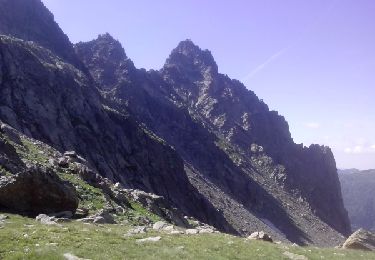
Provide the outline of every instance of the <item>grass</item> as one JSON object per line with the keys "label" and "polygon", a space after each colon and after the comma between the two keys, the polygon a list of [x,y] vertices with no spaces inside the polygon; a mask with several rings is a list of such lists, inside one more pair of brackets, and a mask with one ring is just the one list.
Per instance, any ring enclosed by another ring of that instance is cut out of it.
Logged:
{"label": "grass", "polygon": [[21,154],[22,157],[30,161],[44,165],[48,163],[48,159],[49,157],[47,153],[47,151],[43,151],[39,149],[37,145],[33,143],[29,140],[25,138],[21,138],[22,144],[22,146],[16,146],[17,152],[17,153]]}
{"label": "grass", "polygon": [[[0,229],[0,259],[63,259],[63,253],[71,253],[80,257],[93,259],[223,259],[289,259],[282,254],[286,251],[305,256],[309,259],[375,259],[375,254],[366,252],[336,249],[323,249],[304,247],[295,247],[287,245],[279,245],[256,241],[248,241],[244,239],[224,234],[180,235],[170,235],[153,231],[149,233],[127,237],[123,235],[132,227],[127,225],[87,225],[75,222],[66,223],[61,226],[50,226],[42,225],[31,219],[10,214],[4,227]],[[151,236],[161,236],[161,241],[140,244],[136,242],[137,239]]]}
{"label": "grass", "polygon": [[0,164],[0,176],[8,176],[8,177],[13,175],[2,166]]}
{"label": "grass", "polygon": [[73,184],[79,196],[79,207],[86,208],[88,209],[90,214],[92,214],[103,208],[106,203],[105,198],[101,190],[90,185],[81,179],[77,175],[69,173],[63,172],[58,174],[60,178]]}

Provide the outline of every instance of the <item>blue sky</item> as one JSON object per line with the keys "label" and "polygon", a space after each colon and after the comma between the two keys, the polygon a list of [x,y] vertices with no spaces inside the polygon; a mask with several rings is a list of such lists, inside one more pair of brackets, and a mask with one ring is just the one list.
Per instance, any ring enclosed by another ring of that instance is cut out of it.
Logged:
{"label": "blue sky", "polygon": [[109,32],[122,43],[128,56],[132,59],[137,67],[160,69],[170,52],[181,40],[191,39],[202,48],[211,50],[219,66],[220,72],[240,80],[269,105],[271,109],[277,110],[287,118],[294,141],[307,145],[314,143],[329,145],[333,149],[339,169],[355,167],[360,169],[375,168],[375,1],[369,0],[236,0],[229,1],[189,0],[161,0],[157,1],[141,0],[109,0],[103,1],[81,0],[42,0],[54,14],[55,18],[72,42],[87,41],[96,38],[99,33]]}

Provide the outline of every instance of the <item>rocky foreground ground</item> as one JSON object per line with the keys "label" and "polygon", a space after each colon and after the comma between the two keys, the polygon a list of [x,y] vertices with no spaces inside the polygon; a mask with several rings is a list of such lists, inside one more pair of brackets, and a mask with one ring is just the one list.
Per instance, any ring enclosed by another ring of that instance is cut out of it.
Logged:
{"label": "rocky foreground ground", "polygon": [[173,233],[169,230],[156,230],[151,227],[136,227],[129,224],[90,224],[73,221],[49,225],[43,224],[33,219],[10,214],[6,214],[6,219],[2,220],[0,226],[0,239],[1,243],[0,254],[0,259],[136,259],[293,259],[297,260],[314,259],[375,259],[375,254],[365,251],[338,249],[324,249],[313,247],[300,247],[290,244],[280,244],[242,238],[220,233],[184,232]]}

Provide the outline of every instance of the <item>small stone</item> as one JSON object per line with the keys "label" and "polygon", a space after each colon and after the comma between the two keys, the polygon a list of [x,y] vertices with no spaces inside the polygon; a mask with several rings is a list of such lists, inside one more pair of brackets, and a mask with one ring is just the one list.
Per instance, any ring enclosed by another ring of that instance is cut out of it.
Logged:
{"label": "small stone", "polygon": [[68,157],[62,157],[60,158],[59,158],[57,162],[60,167],[68,167],[69,165],[69,161],[70,161]]}
{"label": "small stone", "polygon": [[198,230],[196,229],[187,229],[186,231],[185,229],[185,234],[190,235],[198,234]]}
{"label": "small stone", "polygon": [[168,223],[161,221],[159,221],[154,224],[153,225],[153,229],[155,230],[159,230],[159,231],[163,229],[164,227],[168,226]]}
{"label": "small stone", "polygon": [[79,219],[76,221],[80,222],[84,222],[82,223],[88,224],[93,223],[93,222],[95,218],[93,217],[88,217],[86,218]]}
{"label": "small stone", "polygon": [[155,237],[150,237],[142,239],[137,239],[136,241],[137,243],[152,242],[156,242],[161,240],[161,237],[159,236]]}
{"label": "small stone", "polygon": [[64,157],[65,156],[73,158],[77,158],[77,153],[74,151],[67,151],[64,153]]}
{"label": "small stone", "polygon": [[164,231],[169,232],[173,231],[174,230],[174,226],[172,225],[167,225],[169,226],[165,226],[163,229]]}
{"label": "small stone", "polygon": [[129,230],[125,236],[129,236],[137,234],[142,234],[147,232],[147,227],[145,226],[139,226],[137,227],[136,227],[132,229]]}
{"label": "small stone", "polygon": [[70,253],[66,253],[63,255],[66,260],[88,260],[90,259],[86,259],[78,257]]}
{"label": "small stone", "polygon": [[250,235],[247,239],[252,240],[260,240],[268,242],[273,242],[272,238],[267,234],[262,231],[258,232],[255,232]]}
{"label": "small stone", "polygon": [[308,258],[306,256],[302,255],[295,254],[287,251],[286,251],[282,254],[284,255],[290,259],[293,260],[308,260]]}
{"label": "small stone", "polygon": [[1,214],[0,217],[0,221],[2,221],[9,218],[7,215],[5,215]]}
{"label": "small stone", "polygon": [[51,217],[44,214],[39,214],[36,218],[36,220],[40,222],[41,224],[48,225],[55,225],[57,224],[56,219],[55,217]]}
{"label": "small stone", "polygon": [[205,228],[200,230],[199,229],[199,234],[210,234],[214,233],[214,230],[209,228]]}
{"label": "small stone", "polygon": [[177,230],[173,230],[169,233],[172,235],[175,235],[184,234],[184,232]]}
{"label": "small stone", "polygon": [[99,216],[95,216],[97,217],[94,217],[93,223],[100,224],[105,224],[106,222],[104,218],[105,217]]}

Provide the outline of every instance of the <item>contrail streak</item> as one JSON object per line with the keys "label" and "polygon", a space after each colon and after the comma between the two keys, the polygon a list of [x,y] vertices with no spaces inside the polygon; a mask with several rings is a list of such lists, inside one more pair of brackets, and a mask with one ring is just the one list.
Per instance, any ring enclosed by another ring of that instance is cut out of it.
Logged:
{"label": "contrail streak", "polygon": [[287,46],[289,47],[286,47],[277,52],[270,57],[263,63],[261,64],[253,70],[243,78],[243,81],[246,81],[250,79],[262,70],[268,65],[281,56],[286,52],[288,51],[291,46]]}
{"label": "contrail streak", "polygon": [[321,25],[329,16],[335,8],[340,1],[341,0],[335,0],[330,3],[330,4],[320,15],[306,30],[304,34],[303,34],[294,41],[294,43],[282,49],[274,54],[270,57],[263,63],[258,66],[243,78],[242,81],[246,81],[252,78],[261,71],[281,56],[285,54],[288,50],[297,45],[301,42],[306,35],[310,34],[313,29]]}

